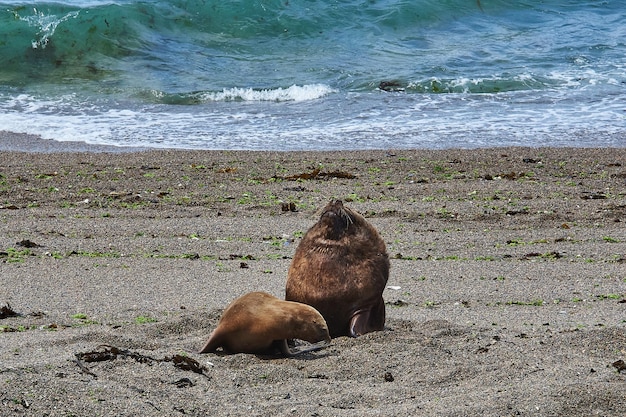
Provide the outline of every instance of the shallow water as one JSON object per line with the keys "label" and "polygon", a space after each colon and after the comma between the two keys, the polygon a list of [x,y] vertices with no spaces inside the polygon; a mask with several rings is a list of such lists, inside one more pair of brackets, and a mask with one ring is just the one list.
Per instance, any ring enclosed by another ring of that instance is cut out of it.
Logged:
{"label": "shallow water", "polygon": [[358,0],[340,1],[137,1],[21,2],[0,0],[0,129],[41,135],[45,138],[103,144],[200,149],[268,149],[279,150],[472,147],[520,145],[527,146],[626,146],[626,27],[622,23],[626,7],[617,1],[533,2],[455,0],[441,1]]}

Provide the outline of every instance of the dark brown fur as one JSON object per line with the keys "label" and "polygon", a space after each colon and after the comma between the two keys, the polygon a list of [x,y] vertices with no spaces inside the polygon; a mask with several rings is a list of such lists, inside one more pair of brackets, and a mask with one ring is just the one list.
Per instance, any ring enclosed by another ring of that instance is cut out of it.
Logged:
{"label": "dark brown fur", "polygon": [[[256,353],[260,354],[271,353],[274,347],[278,347],[284,355],[289,356],[320,349],[330,343],[330,337],[326,323],[321,314],[309,305],[281,300],[269,294],[262,292],[251,292],[235,300],[226,308],[216,328],[211,334],[208,340],[199,353],[215,352],[219,347],[230,353]],[[315,344],[301,349],[291,350],[286,341],[291,339],[299,339]]]}
{"label": "dark brown fur", "polygon": [[374,227],[355,211],[343,206],[342,201],[331,201],[323,210],[318,222],[308,230],[297,248],[289,270],[286,288],[286,300],[301,302],[315,307],[325,318],[332,337],[347,335],[355,337],[373,331],[383,330],[385,321],[385,305],[382,296],[389,276],[389,261],[385,244]]}

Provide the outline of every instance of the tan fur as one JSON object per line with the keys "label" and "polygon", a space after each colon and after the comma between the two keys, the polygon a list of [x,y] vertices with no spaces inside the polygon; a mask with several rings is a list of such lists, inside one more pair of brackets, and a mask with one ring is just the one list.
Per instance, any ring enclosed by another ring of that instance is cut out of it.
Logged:
{"label": "tan fur", "polygon": [[[319,349],[331,342],[326,322],[319,312],[311,306],[295,302],[284,301],[264,292],[251,292],[233,301],[225,310],[217,326],[199,353],[213,352],[220,347],[231,353],[271,353],[272,347],[276,346],[286,355],[292,355]],[[286,342],[290,339],[298,339],[317,344],[307,348],[295,351],[290,349]]]}

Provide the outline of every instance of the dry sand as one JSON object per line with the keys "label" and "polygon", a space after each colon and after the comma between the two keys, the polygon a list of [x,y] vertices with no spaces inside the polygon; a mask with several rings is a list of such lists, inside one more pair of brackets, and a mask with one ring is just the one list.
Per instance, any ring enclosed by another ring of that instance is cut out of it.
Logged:
{"label": "dry sand", "polygon": [[[626,149],[589,149],[515,148],[430,151],[304,152],[290,153],[193,151],[105,152],[77,153],[0,152],[0,306],[19,315],[0,319],[0,415],[57,416],[410,416],[622,416],[626,411],[626,352]],[[384,297],[387,303],[387,329],[358,338],[338,338],[325,350],[290,359],[242,355],[189,354],[202,346],[228,303],[245,292],[262,290],[283,298],[288,265],[302,234],[316,221],[316,211],[332,198],[339,198],[365,215],[386,240],[393,270]]]}

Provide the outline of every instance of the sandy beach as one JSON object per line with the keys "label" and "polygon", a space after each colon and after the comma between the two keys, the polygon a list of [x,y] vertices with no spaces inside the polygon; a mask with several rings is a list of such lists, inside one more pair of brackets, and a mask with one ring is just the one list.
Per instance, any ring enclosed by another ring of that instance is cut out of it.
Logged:
{"label": "sandy beach", "polygon": [[[0,171],[0,416],[63,416],[623,416],[626,408],[626,148],[606,149],[560,148],[506,148],[463,150],[403,150],[347,152],[137,151],[51,143],[33,148],[24,144],[37,139],[4,133]],[[250,355],[196,354],[230,302],[244,293],[261,290],[283,298],[288,266],[303,233],[316,222],[319,209],[335,198],[363,214],[385,240],[392,264],[386,293],[387,329],[358,338],[337,337],[327,349],[293,358]]]}

